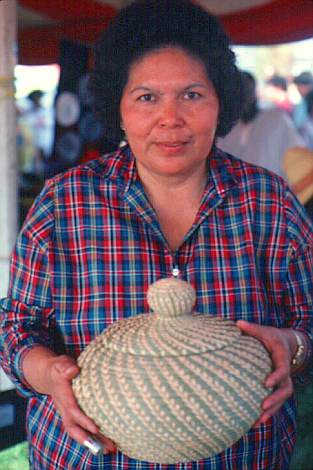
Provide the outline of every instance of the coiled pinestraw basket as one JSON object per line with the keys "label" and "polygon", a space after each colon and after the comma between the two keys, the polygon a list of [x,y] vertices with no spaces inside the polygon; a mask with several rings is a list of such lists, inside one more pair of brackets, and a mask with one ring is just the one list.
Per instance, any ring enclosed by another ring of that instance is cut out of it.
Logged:
{"label": "coiled pinestraw basket", "polygon": [[73,381],[74,393],[83,411],[95,421],[103,434],[113,440],[121,451],[130,457],[140,460],[167,464],[197,460],[217,454],[233,444],[249,430],[260,414],[262,401],[269,392],[263,385],[264,380],[271,370],[271,361],[267,352],[260,342],[251,337],[243,336],[234,323],[208,315],[191,313],[195,300],[195,292],[191,285],[175,278],[158,280],[149,287],[147,297],[154,314],[144,314],[115,322],[93,341],[80,355],[78,361],[82,373]]}

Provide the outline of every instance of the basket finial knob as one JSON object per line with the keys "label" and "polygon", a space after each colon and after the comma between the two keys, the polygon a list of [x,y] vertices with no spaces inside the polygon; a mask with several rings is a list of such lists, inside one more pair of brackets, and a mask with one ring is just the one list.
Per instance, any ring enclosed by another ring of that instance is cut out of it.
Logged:
{"label": "basket finial knob", "polygon": [[196,298],[195,289],[190,284],[183,280],[172,277],[158,280],[149,286],[147,296],[148,303],[150,308],[161,317],[166,318],[170,318],[190,314],[192,311]]}

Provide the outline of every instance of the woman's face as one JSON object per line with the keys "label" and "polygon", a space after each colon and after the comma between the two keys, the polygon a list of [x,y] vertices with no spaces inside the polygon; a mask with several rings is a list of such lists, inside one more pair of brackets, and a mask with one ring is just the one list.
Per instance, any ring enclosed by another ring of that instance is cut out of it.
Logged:
{"label": "woman's face", "polygon": [[120,108],[121,118],[129,144],[136,158],[138,170],[143,169],[158,175],[165,175],[188,174],[204,167],[214,139],[219,109],[219,103],[213,86],[207,75],[204,64],[181,49],[173,47],[166,47],[147,54],[132,64],[129,73],[129,78],[123,92]]}

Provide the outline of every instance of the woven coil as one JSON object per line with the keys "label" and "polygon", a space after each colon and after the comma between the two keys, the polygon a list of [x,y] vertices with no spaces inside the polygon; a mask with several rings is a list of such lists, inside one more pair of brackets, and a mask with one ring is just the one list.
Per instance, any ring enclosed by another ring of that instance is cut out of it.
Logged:
{"label": "woven coil", "polygon": [[81,372],[73,382],[74,393],[83,411],[99,425],[102,433],[114,441],[122,452],[135,459],[166,464],[194,461],[217,454],[234,443],[249,430],[260,414],[262,401],[270,391],[262,385],[271,368],[271,362],[267,352],[260,342],[251,337],[243,336],[234,323],[206,315],[190,314],[195,298],[193,288],[188,284],[177,279],[162,280],[149,287],[148,296],[149,305],[155,313],[142,315],[116,322],[93,341],[81,354],[78,360]]}

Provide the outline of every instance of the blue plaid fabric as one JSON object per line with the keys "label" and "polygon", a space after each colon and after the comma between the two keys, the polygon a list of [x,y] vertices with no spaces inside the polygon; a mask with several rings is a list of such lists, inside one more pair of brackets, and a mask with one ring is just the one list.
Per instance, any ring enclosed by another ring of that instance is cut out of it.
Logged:
{"label": "blue plaid fabric", "polygon": [[195,221],[179,249],[174,253],[170,250],[137,176],[134,156],[126,149],[72,169],[48,181],[29,212],[17,241],[12,257],[10,286],[7,298],[1,300],[1,364],[15,383],[19,392],[28,398],[27,430],[30,447],[31,469],[38,470],[136,469],[287,470],[295,438],[295,412],[293,399],[288,400],[278,414],[266,423],[251,430],[229,449],[209,459],[176,465],[161,465],[135,461],[120,453],[95,457],[68,436],[62,429],[61,419],[50,398],[31,390],[24,379],[21,367],[24,353],[36,344],[47,345],[60,353],[64,352],[76,358],[91,340],[115,320],[148,311],[145,295],[149,284],[160,278],[171,276],[174,268],[179,270],[180,276],[195,287],[197,294],[196,311],[235,320],[243,319],[265,325],[294,328],[312,335],[313,291],[313,230],[301,206],[282,179],[260,168],[254,167],[216,149],[210,154],[207,186]]}

